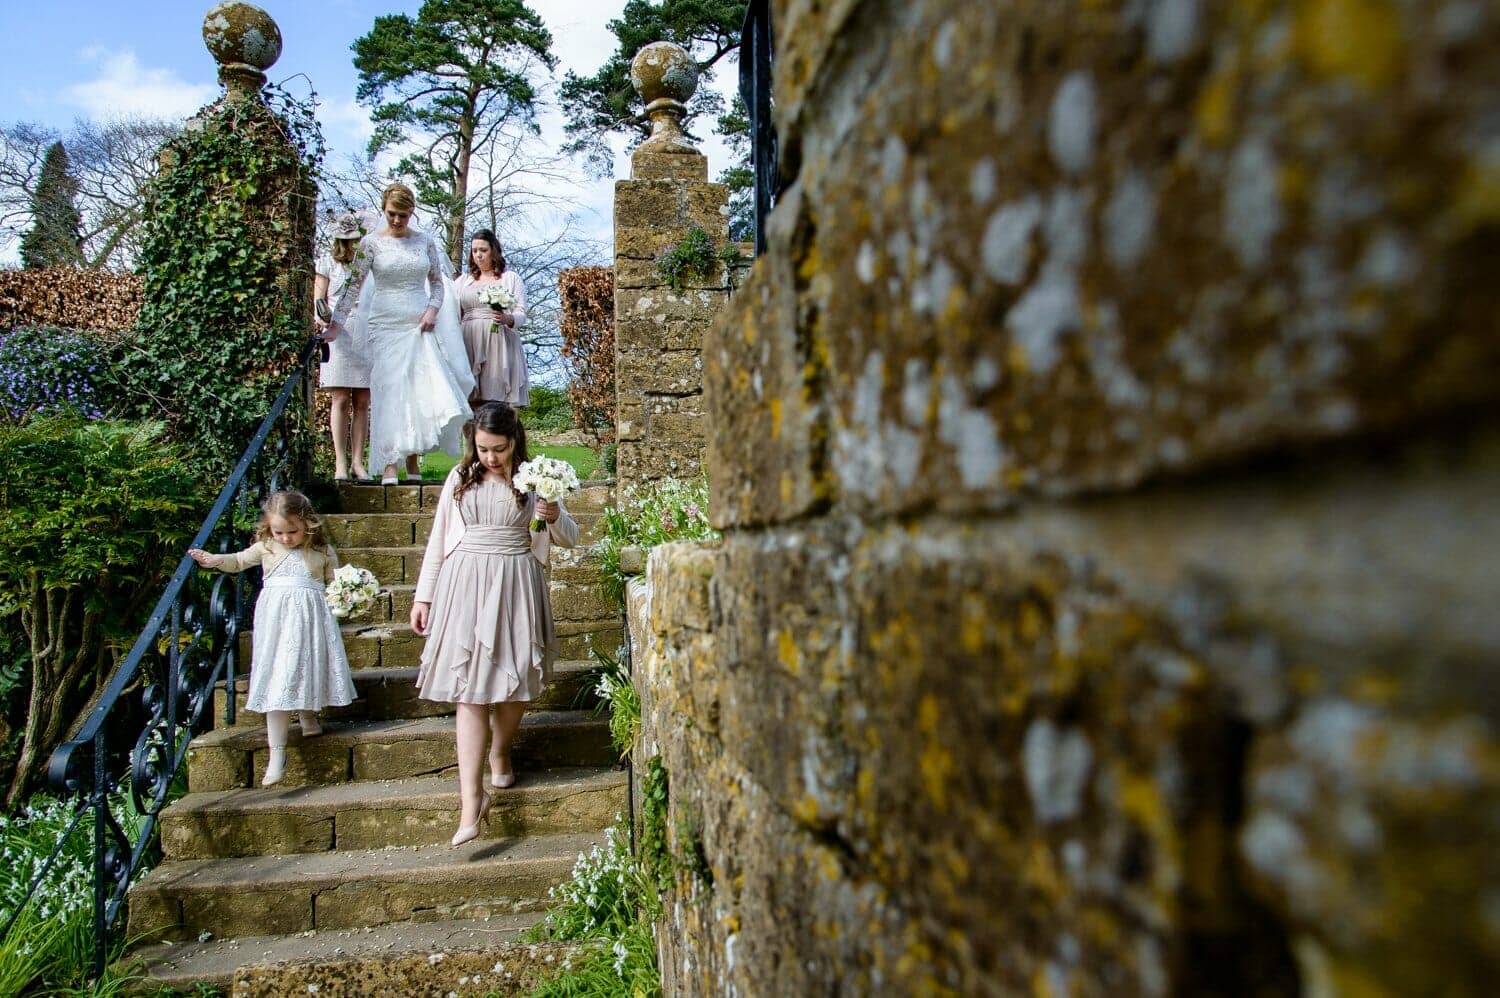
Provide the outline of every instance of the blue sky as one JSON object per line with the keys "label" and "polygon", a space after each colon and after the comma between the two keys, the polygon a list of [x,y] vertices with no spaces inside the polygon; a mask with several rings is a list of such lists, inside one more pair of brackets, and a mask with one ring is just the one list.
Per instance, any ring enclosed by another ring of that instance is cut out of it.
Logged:
{"label": "blue sky", "polygon": [[[184,117],[217,96],[216,68],[201,39],[201,22],[213,0],[121,0],[117,2],[54,0],[0,0],[0,35],[8,56],[0,62],[0,120],[38,122],[64,131],[77,118],[101,119],[124,114]],[[260,4],[275,18],[283,35],[283,54],[267,75],[297,94],[306,93],[306,81],[287,79],[304,73],[321,100],[320,117],[332,162],[363,148],[369,133],[367,113],[354,102],[356,76],[348,46],[382,13],[416,12],[421,0],[305,0],[266,0]],[[624,7],[624,0],[530,0],[554,35],[554,52],[559,58],[558,80],[568,68],[581,73],[594,71],[615,47],[605,24]],[[581,182],[578,199],[586,230],[608,239],[612,182]],[[560,118],[554,112],[543,115],[543,142],[555,145],[561,140]],[[712,174],[724,165],[721,147],[712,142],[707,146]],[[617,155],[615,176],[628,176],[628,161]],[[732,82],[733,70],[720,74],[720,89]]]}

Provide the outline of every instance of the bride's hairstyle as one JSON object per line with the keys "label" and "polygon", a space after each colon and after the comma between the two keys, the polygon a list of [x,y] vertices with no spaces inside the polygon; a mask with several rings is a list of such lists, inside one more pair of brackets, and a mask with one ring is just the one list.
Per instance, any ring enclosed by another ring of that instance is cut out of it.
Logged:
{"label": "bride's hairstyle", "polygon": [[382,193],[381,206],[382,211],[389,208],[399,211],[414,212],[416,205],[415,196],[411,188],[401,182],[394,182],[387,186]]}
{"label": "bride's hairstyle", "polygon": [[[459,501],[467,490],[478,484],[485,470],[478,460],[474,437],[477,429],[514,441],[511,457],[511,472],[512,476],[522,463],[529,460],[524,426],[515,410],[508,403],[497,401],[483,403],[476,411],[472,419],[465,424],[463,431],[463,454],[457,467],[458,481],[454,491],[455,502]],[[524,501],[525,494],[513,487],[518,502]]]}
{"label": "bride's hairstyle", "polygon": [[[506,261],[499,241],[493,231],[487,228],[476,231],[471,238],[471,247],[473,240],[483,240],[489,244],[495,265],[495,272],[498,276],[506,271]],[[472,248],[468,254],[469,272],[470,276],[477,280],[481,274],[479,267],[473,260]]]}

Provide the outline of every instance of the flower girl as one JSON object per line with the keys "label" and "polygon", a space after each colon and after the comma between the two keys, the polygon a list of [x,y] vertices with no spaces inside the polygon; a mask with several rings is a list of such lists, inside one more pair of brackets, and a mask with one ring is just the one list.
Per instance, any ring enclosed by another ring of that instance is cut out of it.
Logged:
{"label": "flower girl", "polygon": [[254,545],[236,554],[215,555],[197,548],[187,552],[199,565],[233,574],[259,563],[263,569],[263,587],[255,608],[248,710],[265,714],[269,755],[261,785],[270,786],[282,781],[291,712],[298,710],[303,737],[321,734],[316,712],[328,706],[345,706],[353,701],[355,693],[340,631],[325,600],[324,583],[333,579],[338,560],[333,549],[324,539],[322,522],[304,495],[292,491],[273,493],[264,503]]}

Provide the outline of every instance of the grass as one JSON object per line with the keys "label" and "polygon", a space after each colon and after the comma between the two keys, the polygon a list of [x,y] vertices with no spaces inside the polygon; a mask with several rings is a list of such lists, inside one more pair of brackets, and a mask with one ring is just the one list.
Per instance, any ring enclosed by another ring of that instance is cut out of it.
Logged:
{"label": "grass", "polygon": [[[599,465],[599,457],[593,449],[583,446],[542,446],[532,448],[532,456],[543,456],[561,459],[572,466],[581,480],[588,479]],[[434,452],[423,456],[421,465],[423,480],[442,481],[457,462],[455,458],[441,452]]]}

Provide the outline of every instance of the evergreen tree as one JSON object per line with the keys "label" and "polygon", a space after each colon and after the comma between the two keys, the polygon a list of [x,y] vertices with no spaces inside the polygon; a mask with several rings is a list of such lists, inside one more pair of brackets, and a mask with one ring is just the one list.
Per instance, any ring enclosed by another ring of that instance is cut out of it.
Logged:
{"label": "evergreen tree", "polygon": [[[748,2],[739,0],[628,0],[620,17],[607,23],[618,42],[617,49],[595,73],[584,78],[570,72],[560,87],[560,102],[567,121],[565,151],[583,154],[593,173],[606,177],[613,169],[612,136],[627,136],[632,146],[648,136],[651,128],[629,78],[629,66],[640,48],[654,41],[671,41],[683,46],[695,60],[705,79],[711,78],[717,64],[737,55]],[[738,162],[722,169],[716,179],[730,188],[731,238],[753,239],[753,169],[750,165],[748,110],[737,94],[727,112],[718,93],[701,85],[689,104],[686,127],[690,135],[694,116],[717,116],[717,132],[727,141]]]}
{"label": "evergreen tree", "polygon": [[52,144],[47,150],[32,200],[33,225],[22,239],[20,252],[23,268],[30,269],[58,266],[76,266],[82,261],[81,238],[81,216],[74,202],[78,184],[71,174],[69,160],[61,141]]}
{"label": "evergreen tree", "polygon": [[531,79],[539,66],[550,70],[557,62],[551,51],[552,38],[540,16],[521,0],[425,0],[415,18],[405,14],[377,16],[371,31],[353,42],[354,64],[359,74],[356,100],[372,108],[376,128],[369,147],[370,154],[413,140],[421,149],[398,162],[396,173],[413,178],[419,199],[445,210],[446,251],[457,268],[465,257],[464,228],[470,168],[476,154],[485,149],[508,126],[525,125],[534,131],[536,91]]}

